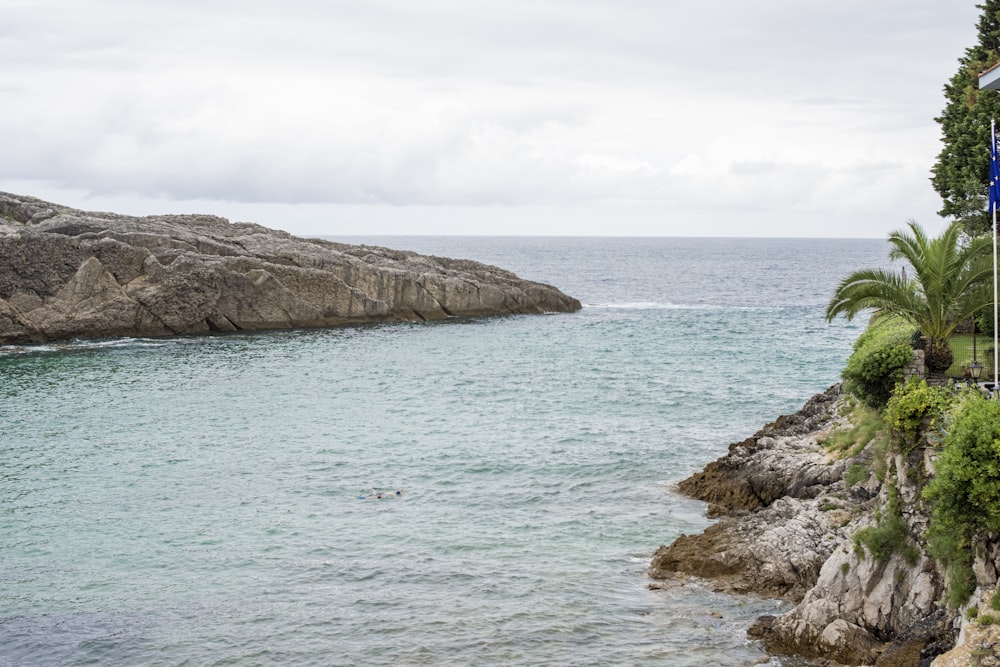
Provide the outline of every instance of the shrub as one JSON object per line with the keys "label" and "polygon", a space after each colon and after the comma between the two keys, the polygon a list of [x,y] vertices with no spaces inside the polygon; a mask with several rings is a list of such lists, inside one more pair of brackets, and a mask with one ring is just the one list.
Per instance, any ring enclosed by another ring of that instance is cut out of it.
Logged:
{"label": "shrub", "polygon": [[927,533],[928,545],[932,554],[946,565],[949,579],[949,603],[956,606],[964,603],[975,588],[975,580],[972,571],[972,541],[976,536],[1000,531],[1000,403],[969,392],[953,412],[948,432],[943,441],[944,448],[935,465],[935,475],[922,492],[932,507],[930,526]]}
{"label": "shrub", "polygon": [[885,425],[880,415],[874,410],[863,405],[854,404],[847,413],[850,422],[848,426],[831,431],[821,442],[824,447],[838,458],[842,458],[846,456],[855,456],[883,430]]}
{"label": "shrub", "polygon": [[845,390],[856,397],[868,407],[880,410],[886,405],[896,385],[902,378],[902,369],[912,358],[911,338],[915,328],[897,316],[882,316],[874,319],[856,341],[852,353],[842,374]]}
{"label": "shrub", "polygon": [[844,480],[847,487],[850,488],[868,479],[869,473],[869,469],[867,466],[860,464],[853,464],[847,468],[844,475]]}
{"label": "shrub", "polygon": [[951,407],[955,393],[945,388],[929,386],[925,381],[912,376],[906,383],[895,391],[888,401],[882,415],[885,422],[893,432],[893,443],[897,451],[907,453],[919,442],[922,432],[931,429],[940,422],[946,411]]}
{"label": "shrub", "polygon": [[884,511],[876,512],[876,524],[858,530],[853,537],[855,550],[861,557],[867,552],[880,562],[886,562],[895,552],[900,551],[911,565],[915,564],[920,553],[910,545],[906,524],[900,513],[898,492],[890,485],[887,505]]}

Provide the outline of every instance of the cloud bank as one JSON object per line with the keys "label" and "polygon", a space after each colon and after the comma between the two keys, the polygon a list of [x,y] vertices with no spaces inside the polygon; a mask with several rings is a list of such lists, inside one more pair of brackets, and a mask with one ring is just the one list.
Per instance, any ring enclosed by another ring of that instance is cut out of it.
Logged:
{"label": "cloud bank", "polygon": [[[499,212],[538,217],[535,233],[616,233],[624,216],[634,216],[636,233],[695,234],[753,218],[755,234],[880,236],[912,216],[930,224],[939,203],[928,182],[940,135],[933,119],[943,108],[941,89],[974,37],[978,11],[972,2],[805,3],[788,0],[685,2],[642,0],[514,0],[502,4],[455,0],[346,2],[213,0],[140,3],[112,0],[14,0],[0,25],[0,143],[0,189],[75,197],[74,206],[107,203],[141,212],[207,207],[306,233],[430,232],[503,233],[518,226],[496,226]],[[429,224],[427,210],[466,221],[460,230]]]}

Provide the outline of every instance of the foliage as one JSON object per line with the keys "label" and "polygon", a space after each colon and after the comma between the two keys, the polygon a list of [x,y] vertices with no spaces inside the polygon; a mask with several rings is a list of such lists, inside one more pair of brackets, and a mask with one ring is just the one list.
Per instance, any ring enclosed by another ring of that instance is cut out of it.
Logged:
{"label": "foliage", "polygon": [[835,455],[839,458],[856,455],[884,429],[884,423],[878,412],[864,405],[854,403],[846,413],[849,418],[849,424],[845,427],[834,430],[827,434],[820,442],[830,453]]}
{"label": "foliage", "polygon": [[883,413],[883,419],[892,431],[897,451],[907,453],[917,444],[923,431],[931,429],[940,422],[944,414],[951,407],[955,394],[947,388],[929,386],[926,381],[912,376],[904,385],[898,388],[890,398]]}
{"label": "foliage", "polygon": [[862,311],[873,309],[878,313],[896,315],[919,329],[926,340],[926,363],[931,370],[942,371],[952,364],[947,340],[960,323],[992,305],[992,240],[985,237],[975,238],[964,244],[960,243],[961,227],[958,223],[950,224],[938,238],[930,239],[916,222],[910,221],[909,232],[898,230],[889,235],[891,260],[905,260],[911,272],[896,273],[885,269],[863,269],[852,272],[841,281],[826,309],[828,321],[842,314],[849,320]]}
{"label": "foliage", "polygon": [[867,466],[859,464],[853,464],[847,468],[844,475],[844,481],[847,487],[850,488],[868,479],[869,473],[869,469]]}
{"label": "foliage", "polygon": [[989,153],[991,118],[1000,118],[1000,95],[996,91],[979,89],[978,75],[1000,60],[997,48],[1000,43],[1000,0],[988,0],[983,4],[977,5],[982,11],[978,24],[978,40],[959,60],[959,68],[944,88],[946,103],[945,109],[935,120],[941,127],[943,147],[932,170],[932,185],[942,198],[943,206],[939,214],[948,217],[954,217],[969,238],[988,232],[991,228],[987,199]]}
{"label": "foliage", "polygon": [[855,551],[862,556],[867,552],[878,561],[884,563],[897,551],[902,553],[909,564],[914,565],[920,555],[910,542],[906,524],[902,517],[899,505],[898,491],[890,485],[888,501],[885,509],[876,512],[876,524],[858,530],[853,536]]}
{"label": "foliage", "polygon": [[910,338],[914,328],[898,317],[876,317],[854,343],[854,351],[849,358],[842,374],[845,391],[859,399],[862,404],[871,409],[879,410],[885,406],[895,386],[902,378],[902,369],[911,359]]}
{"label": "foliage", "polygon": [[923,496],[931,502],[932,513],[927,538],[930,552],[946,565],[949,578],[949,602],[956,606],[965,602],[976,585],[972,571],[972,542],[975,537],[1000,531],[1000,402],[986,399],[977,394],[968,393],[953,412],[943,450],[935,465],[935,475],[923,491]]}
{"label": "foliage", "polygon": [[1000,611],[1000,590],[996,590],[992,595],[990,601],[990,606],[992,609]]}

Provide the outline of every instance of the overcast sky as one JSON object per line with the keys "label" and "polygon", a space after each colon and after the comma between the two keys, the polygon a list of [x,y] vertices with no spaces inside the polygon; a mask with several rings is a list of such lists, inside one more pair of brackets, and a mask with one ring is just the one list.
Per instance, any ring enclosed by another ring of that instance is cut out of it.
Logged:
{"label": "overcast sky", "polygon": [[306,234],[485,234],[883,237],[913,217],[935,233],[942,225],[929,171],[940,148],[940,129],[933,119],[944,107],[942,88],[976,38],[976,0],[506,0],[502,2],[473,0],[2,0],[0,7],[0,190],[40,197],[79,208],[133,213],[208,212]]}

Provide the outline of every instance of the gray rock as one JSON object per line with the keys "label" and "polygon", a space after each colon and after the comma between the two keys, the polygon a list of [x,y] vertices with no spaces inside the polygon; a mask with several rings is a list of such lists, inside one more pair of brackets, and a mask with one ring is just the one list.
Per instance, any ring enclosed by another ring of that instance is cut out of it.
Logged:
{"label": "gray rock", "polygon": [[815,583],[824,563],[845,538],[844,527],[853,508],[849,501],[831,496],[822,496],[814,499],[781,498],[768,507],[747,515],[726,516],[698,535],[680,537],[668,546],[661,546],[654,555],[648,573],[655,579],[665,579],[680,573],[705,578],[706,583],[715,590],[734,593],[751,593],[798,602]]}
{"label": "gray rock", "polygon": [[[818,442],[820,435],[841,424],[838,386],[810,400],[801,412],[779,419],[749,439],[731,446],[728,454],[681,484],[680,489],[712,503],[709,510],[722,517],[699,536],[683,536],[656,551],[649,570],[653,578],[675,578],[679,574],[702,577],[711,588],[731,592],[750,592],[797,602],[797,606],[780,617],[763,617],[747,632],[773,653],[804,656],[814,664],[924,665],[954,644],[959,611],[943,608],[944,578],[941,566],[926,554],[923,538],[928,519],[919,493],[933,459],[933,452],[919,446],[907,455],[866,452],[851,460],[831,462]],[[883,560],[856,548],[852,539],[859,529],[875,524],[877,513],[888,505],[890,483],[898,497],[906,536],[903,544]],[[874,464],[874,457],[884,458],[885,481],[871,473],[866,484],[847,489],[842,478],[847,463]],[[979,583],[996,581],[998,554],[983,547],[977,555]]]}
{"label": "gray rock", "polygon": [[423,321],[458,316],[481,316],[576,311],[581,304],[552,286],[524,280],[509,271],[472,261],[424,256],[411,252],[301,238],[249,223],[234,223],[208,215],[175,215],[138,218],[109,213],[83,212],[28,197],[0,193],[0,344],[40,342],[80,337],[143,336],[342,325],[389,321]]}
{"label": "gray rock", "polygon": [[709,516],[719,516],[736,511],[750,511],[764,507],[781,497],[813,498],[827,491],[828,487],[842,478],[846,461],[832,461],[817,443],[815,436],[841,423],[835,410],[842,390],[839,384],[811,398],[799,412],[781,417],[746,440],[730,445],[728,454],[706,466],[704,470],[683,481],[677,486],[682,493],[710,503]]}

